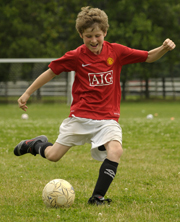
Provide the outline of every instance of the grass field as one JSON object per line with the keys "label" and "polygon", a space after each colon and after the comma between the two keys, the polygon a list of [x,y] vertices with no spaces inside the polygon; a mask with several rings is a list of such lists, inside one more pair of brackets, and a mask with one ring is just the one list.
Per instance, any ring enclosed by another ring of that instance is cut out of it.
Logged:
{"label": "grass field", "polygon": [[[66,105],[54,104],[50,105],[46,104],[30,104],[28,112],[29,116],[29,120],[22,120],[21,117],[22,112],[17,105],[0,105],[0,136],[1,140],[0,147],[0,222],[41,222],[59,221],[82,222],[92,222],[96,221],[107,222],[172,222],[176,222],[180,221],[180,117],[180,104],[176,102],[166,102],[154,103],[150,102],[148,103],[122,103],[120,123],[123,130],[123,146],[124,152],[118,170],[117,174],[106,196],[114,201],[110,206],[88,206],[87,201],[91,194],[96,181],[101,163],[92,159],[90,155],[90,144],[85,144],[84,146],[74,147],[57,163],[50,162],[40,157],[39,155],[35,157],[29,154],[19,157],[14,156],[13,152],[14,146],[23,139],[31,138],[43,134],[48,135],[49,141],[54,142],[58,134],[59,126],[63,119],[67,117],[69,113],[69,109]],[[70,208],[64,209],[49,209],[42,203],[42,191],[46,183],[55,178],[62,178],[70,182],[73,186],[76,193],[76,197],[74,205]],[[147,114],[157,114],[152,120],[146,119]],[[174,120],[170,119],[174,116]]]}

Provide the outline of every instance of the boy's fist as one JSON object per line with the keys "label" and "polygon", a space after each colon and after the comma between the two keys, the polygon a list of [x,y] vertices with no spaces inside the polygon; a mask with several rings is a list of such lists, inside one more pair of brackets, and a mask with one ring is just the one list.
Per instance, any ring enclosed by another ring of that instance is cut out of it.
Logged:
{"label": "boy's fist", "polygon": [[169,51],[173,50],[176,46],[174,42],[172,40],[168,39],[166,39],[163,43],[164,50],[165,49]]}
{"label": "boy's fist", "polygon": [[25,111],[29,108],[27,106],[26,103],[29,98],[31,96],[29,95],[25,92],[18,100],[19,108],[20,108]]}

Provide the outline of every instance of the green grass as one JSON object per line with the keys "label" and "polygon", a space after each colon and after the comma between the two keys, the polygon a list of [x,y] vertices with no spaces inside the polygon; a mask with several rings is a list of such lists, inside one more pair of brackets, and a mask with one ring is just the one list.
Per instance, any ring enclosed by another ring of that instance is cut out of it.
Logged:
{"label": "green grass", "polygon": [[[92,222],[97,221],[106,222],[172,222],[176,222],[180,221],[180,151],[179,147],[180,123],[180,106],[178,102],[140,103],[121,103],[121,113],[120,124],[123,130],[123,146],[124,152],[118,170],[117,174],[107,194],[113,201],[110,206],[90,206],[86,203],[93,190],[101,163],[92,159],[90,152],[90,145],[79,146],[73,147],[58,163],[53,163],[40,157],[39,155],[35,157],[29,154],[19,157],[14,156],[13,151],[16,144],[23,139],[34,137],[41,134],[48,135],[49,141],[54,142],[57,137],[60,123],[69,115],[69,107],[61,104],[30,104],[28,112],[29,116],[29,120],[22,120],[21,117],[22,112],[17,105],[0,105],[0,136],[1,140],[0,147],[0,222],[32,222],[66,221],[79,222]],[[72,207],[65,209],[49,209],[42,203],[42,191],[46,183],[55,178],[62,178],[70,182],[74,187],[76,194],[75,202]],[[159,114],[151,120],[146,119],[146,115],[149,114]],[[174,120],[169,119],[174,116]]]}

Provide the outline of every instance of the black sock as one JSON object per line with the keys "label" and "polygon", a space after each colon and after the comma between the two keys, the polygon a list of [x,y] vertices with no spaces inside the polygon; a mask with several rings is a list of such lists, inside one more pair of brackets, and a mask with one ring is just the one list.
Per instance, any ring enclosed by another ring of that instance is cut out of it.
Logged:
{"label": "black sock", "polygon": [[43,158],[46,158],[44,153],[45,149],[49,146],[52,146],[53,144],[49,142],[43,142],[45,143],[41,142],[36,142],[34,146],[34,152],[35,150],[36,154],[40,154]]}
{"label": "black sock", "polygon": [[118,163],[116,162],[111,161],[107,159],[105,159],[101,166],[99,171],[99,175],[94,191],[92,196],[96,195],[100,195],[104,197],[108,189],[114,178],[115,177],[118,165]]}

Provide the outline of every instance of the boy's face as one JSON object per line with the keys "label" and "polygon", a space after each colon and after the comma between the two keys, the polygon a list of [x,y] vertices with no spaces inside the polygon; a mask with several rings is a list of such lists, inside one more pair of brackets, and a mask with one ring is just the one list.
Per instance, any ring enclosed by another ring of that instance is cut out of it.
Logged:
{"label": "boy's face", "polygon": [[107,33],[104,33],[98,26],[97,24],[96,26],[89,28],[85,29],[85,30],[82,35],[81,33],[80,36],[83,40],[84,43],[88,49],[92,52],[97,55],[101,53],[102,48],[104,40],[104,36],[105,37]]}

